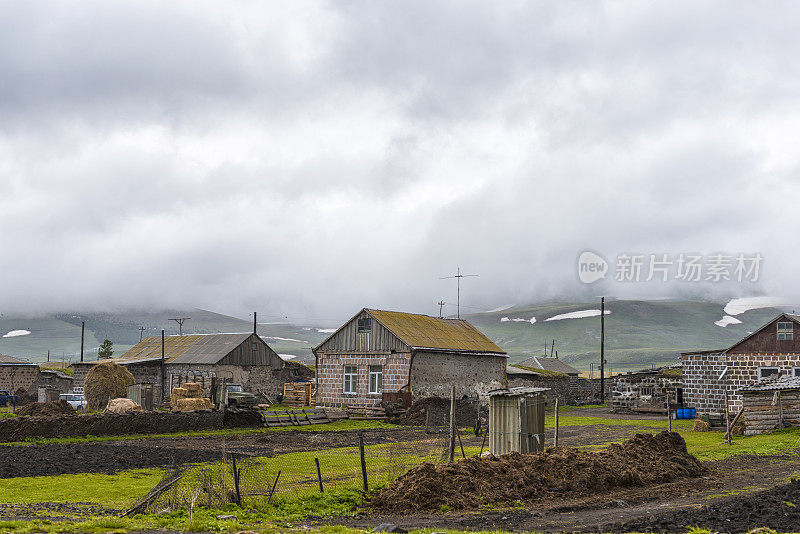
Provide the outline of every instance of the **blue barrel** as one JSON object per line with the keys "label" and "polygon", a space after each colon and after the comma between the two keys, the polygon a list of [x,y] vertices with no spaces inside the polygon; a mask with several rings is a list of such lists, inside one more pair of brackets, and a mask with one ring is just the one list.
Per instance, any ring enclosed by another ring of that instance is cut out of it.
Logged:
{"label": "blue barrel", "polygon": [[675,414],[675,418],[678,419],[683,419],[683,410],[681,409],[676,409]]}
{"label": "blue barrel", "polygon": [[696,416],[696,410],[695,408],[692,408],[688,409],[690,413],[689,415],[690,415],[689,419],[694,419]]}
{"label": "blue barrel", "polygon": [[677,419],[686,419],[686,410],[684,409],[677,409]]}

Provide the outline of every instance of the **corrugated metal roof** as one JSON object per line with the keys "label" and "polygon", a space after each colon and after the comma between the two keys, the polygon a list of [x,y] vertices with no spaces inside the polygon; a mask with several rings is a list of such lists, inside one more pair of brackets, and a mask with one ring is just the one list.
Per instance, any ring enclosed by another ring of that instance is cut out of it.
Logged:
{"label": "corrugated metal roof", "polygon": [[[215,364],[247,339],[252,333],[238,333],[236,334],[197,334],[177,336],[166,336],[164,343],[165,361],[169,363],[182,364],[186,363],[201,364]],[[161,336],[149,336],[141,341],[118,358],[112,360],[118,363],[137,363],[161,359]]]}
{"label": "corrugated metal roof", "polygon": [[17,358],[1,354],[0,353],[0,365],[36,365],[27,361],[21,360]]}
{"label": "corrugated metal roof", "polygon": [[533,356],[518,363],[518,365],[537,368],[549,371],[553,371],[562,373],[575,375],[579,374],[579,371],[558,358],[554,358],[539,356]]}
{"label": "corrugated metal roof", "polygon": [[405,343],[415,349],[431,349],[464,352],[506,354],[497,345],[465,320],[437,318],[424,315],[379,310],[367,309],[368,313]]}
{"label": "corrugated metal roof", "polygon": [[752,391],[750,392],[765,391],[788,390],[800,389],[800,376],[794,376],[785,375],[775,378],[769,378],[752,385],[740,388],[740,391]]}

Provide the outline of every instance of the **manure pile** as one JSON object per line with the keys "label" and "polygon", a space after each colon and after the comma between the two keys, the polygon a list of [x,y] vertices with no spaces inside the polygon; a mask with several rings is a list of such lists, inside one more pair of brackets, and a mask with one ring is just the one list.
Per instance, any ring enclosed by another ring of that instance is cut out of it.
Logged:
{"label": "manure pile", "polygon": [[553,493],[572,497],[593,494],[615,488],[643,486],[703,475],[708,471],[696,458],[688,453],[684,439],[677,433],[662,432],[656,435],[640,434],[621,444],[613,444],[598,453],[568,448],[550,448],[543,452],[524,455],[512,453],[497,457],[472,457],[450,464],[435,466],[427,462],[412,469],[382,490],[372,499],[371,506],[383,512],[400,513],[440,509],[444,504],[452,509],[473,509],[485,504],[503,505],[518,500],[534,500]]}
{"label": "manure pile", "polygon": [[76,410],[66,401],[60,398],[58,401],[43,403],[36,402],[25,406],[17,410],[17,415],[24,416],[45,416],[68,415],[72,415],[76,414]]}

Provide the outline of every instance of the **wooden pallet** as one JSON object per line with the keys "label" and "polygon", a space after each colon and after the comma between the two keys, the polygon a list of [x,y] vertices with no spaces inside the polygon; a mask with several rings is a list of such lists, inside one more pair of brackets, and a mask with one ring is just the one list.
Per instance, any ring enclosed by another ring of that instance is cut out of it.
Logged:
{"label": "wooden pallet", "polygon": [[300,407],[309,406],[311,403],[311,394],[312,384],[309,382],[299,382],[295,383],[285,383],[284,386],[283,399],[282,403],[289,406]]}
{"label": "wooden pallet", "polygon": [[386,420],[386,412],[384,408],[380,406],[353,405],[351,406],[346,406],[346,411],[348,419],[353,420]]}
{"label": "wooden pallet", "polygon": [[275,427],[298,426],[329,423],[332,421],[323,407],[305,410],[267,410],[259,411],[263,423],[265,427]]}

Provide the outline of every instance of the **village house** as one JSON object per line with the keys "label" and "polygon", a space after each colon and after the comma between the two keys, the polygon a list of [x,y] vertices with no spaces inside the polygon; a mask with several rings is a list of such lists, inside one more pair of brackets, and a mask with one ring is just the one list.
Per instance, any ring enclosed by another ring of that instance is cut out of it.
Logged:
{"label": "village house", "polygon": [[6,390],[18,395],[25,396],[30,400],[36,400],[38,396],[38,390],[43,387],[65,393],[71,390],[73,382],[72,377],[58,370],[41,368],[36,364],[6,355],[0,354],[0,390]]}
{"label": "village house", "polygon": [[520,363],[507,366],[507,370],[508,388],[547,388],[547,391],[543,392],[547,400],[548,406],[554,406],[555,399],[558,399],[561,405],[571,404],[574,400],[570,384],[570,376],[561,372],[529,367]]}
{"label": "village house", "polygon": [[680,367],[664,367],[664,368],[635,371],[617,375],[612,379],[613,385],[611,404],[615,412],[667,413],[667,399],[672,407],[682,407],[684,403],[684,390],[682,376],[682,371]]}
{"label": "village house", "polygon": [[[119,357],[110,360],[126,367],[134,376],[136,383],[153,385],[155,403],[161,402],[162,379],[167,393],[187,382],[199,382],[209,396],[212,384],[219,384],[223,381],[242,385],[244,390],[273,401],[283,392],[283,383],[311,378],[312,371],[303,365],[285,361],[256,333],[224,333],[220,334],[193,334],[168,336],[164,337],[162,370],[162,339],[158,336],[147,337]],[[73,363],[75,370],[75,385],[82,385],[88,370],[98,362]]]}
{"label": "village house", "polygon": [[690,352],[681,354],[683,364],[684,406],[696,408],[698,414],[723,414],[725,410],[725,391],[729,398],[729,411],[737,411],[742,405],[741,388],[753,385],[766,378],[778,375],[800,376],[800,317],[784,313],[727,349]]}
{"label": "village house", "polygon": [[506,387],[506,353],[464,319],[436,318],[424,315],[369,309],[364,308],[313,350],[317,362],[316,403],[322,406],[358,405],[362,406],[375,405],[384,400],[396,400],[401,397],[406,404],[418,399],[433,396],[449,397],[452,386],[456,386],[456,396],[482,396],[491,390]]}
{"label": "village house", "polygon": [[536,356],[532,356],[515,364],[519,367],[530,369],[537,369],[554,372],[561,373],[568,376],[573,380],[577,379],[579,375],[579,371],[562,360],[556,357]]}

